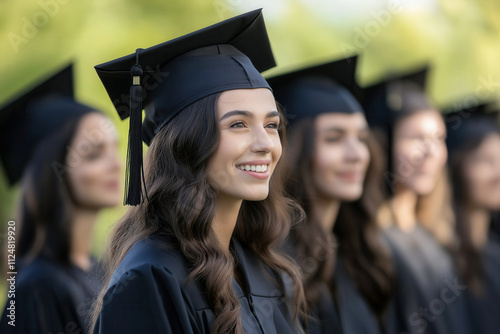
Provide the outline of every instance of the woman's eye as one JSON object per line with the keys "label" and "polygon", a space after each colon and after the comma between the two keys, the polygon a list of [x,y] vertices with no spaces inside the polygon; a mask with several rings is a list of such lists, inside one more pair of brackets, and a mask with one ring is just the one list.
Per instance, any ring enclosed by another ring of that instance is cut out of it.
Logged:
{"label": "woman's eye", "polygon": [[266,127],[279,130],[281,126],[281,125],[275,122],[271,122],[273,123],[269,123]]}
{"label": "woman's eye", "polygon": [[97,160],[95,159],[99,158],[100,154],[99,152],[93,152],[88,155],[87,156],[87,160]]}
{"label": "woman's eye", "polygon": [[491,157],[483,156],[476,156],[471,159],[474,163],[479,164],[489,164],[494,165],[494,161],[495,159]]}
{"label": "woman's eye", "polygon": [[367,135],[361,135],[358,137],[359,141],[360,141],[364,143],[367,143],[369,139],[369,136]]}
{"label": "woman's eye", "polygon": [[240,128],[244,127],[244,123],[241,121],[238,121],[231,123],[229,127],[232,128]]}
{"label": "woman's eye", "polygon": [[329,143],[338,142],[341,140],[341,137],[326,137],[325,140],[325,142]]}

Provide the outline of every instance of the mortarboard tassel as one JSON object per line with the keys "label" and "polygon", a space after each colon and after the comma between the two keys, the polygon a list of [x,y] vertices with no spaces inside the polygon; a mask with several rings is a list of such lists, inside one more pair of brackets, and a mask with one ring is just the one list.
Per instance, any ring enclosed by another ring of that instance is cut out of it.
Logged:
{"label": "mortarboard tassel", "polygon": [[142,203],[142,183],[144,180],[143,169],[143,165],[142,128],[142,89],[141,82],[143,71],[139,63],[139,52],[143,49],[136,49],[136,64],[131,69],[131,74],[133,79],[133,83],[130,89],[130,117],[129,134],[127,156],[127,164],[124,205],[137,205]]}

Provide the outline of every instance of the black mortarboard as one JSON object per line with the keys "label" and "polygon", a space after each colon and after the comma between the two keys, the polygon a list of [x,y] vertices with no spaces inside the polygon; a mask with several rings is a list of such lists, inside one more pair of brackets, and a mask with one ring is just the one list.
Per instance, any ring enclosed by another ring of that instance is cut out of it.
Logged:
{"label": "black mortarboard", "polygon": [[[443,108],[445,115],[445,121],[447,129],[447,146],[451,157],[455,152],[466,149],[468,145],[473,144],[490,134],[495,133],[500,133],[500,128],[498,124],[498,115],[499,111],[494,107],[494,103],[489,102],[468,105],[456,104],[453,107]],[[459,105],[460,109],[456,108]]]}
{"label": "black mortarboard", "polygon": [[404,101],[405,91],[411,90],[415,91],[419,91],[422,102],[426,103],[427,99],[424,93],[428,71],[428,67],[426,67],[401,75],[391,75],[376,83],[363,89],[363,94],[362,103],[368,123],[373,127],[386,128],[397,118],[397,114],[403,110],[408,101]]}
{"label": "black mortarboard", "polygon": [[[196,101],[213,94],[234,89],[271,88],[259,73],[275,66],[275,62],[270,45],[262,13],[260,9],[227,20],[164,43],[145,49],[137,49],[136,53],[96,66],[96,70],[121,118],[125,119],[130,116],[129,145],[127,167],[127,191],[125,203],[133,205],[141,203],[143,196],[141,185],[143,173],[142,168],[142,141],[149,145],[154,136],[162,127],[182,110]],[[141,122],[143,105],[145,110],[145,120]]]}
{"label": "black mortarboard", "polygon": [[357,56],[338,60],[315,66],[289,72],[276,76],[267,79],[273,90],[276,100],[285,107],[288,121],[292,124],[297,121],[305,117],[314,117],[320,114],[328,112],[339,112],[344,113],[363,112],[362,108],[356,98],[359,98],[360,90],[355,79]]}
{"label": "black mortarboard", "polygon": [[37,145],[46,137],[62,126],[68,121],[96,109],[77,103],[73,97],[73,79],[72,64],[59,72],[7,104],[0,109],[0,156],[10,184],[15,184],[21,177]]}

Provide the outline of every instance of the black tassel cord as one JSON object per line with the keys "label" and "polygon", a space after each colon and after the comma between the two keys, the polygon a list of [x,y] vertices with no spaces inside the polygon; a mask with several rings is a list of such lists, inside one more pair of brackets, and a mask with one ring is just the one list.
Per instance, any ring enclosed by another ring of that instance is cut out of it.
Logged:
{"label": "black tassel cord", "polygon": [[143,164],[142,129],[142,89],[141,82],[143,71],[139,63],[139,51],[142,49],[136,49],[136,64],[131,69],[131,74],[133,78],[133,84],[130,89],[130,119],[127,158],[127,167],[125,185],[125,194],[124,205],[137,205],[142,203],[143,197],[142,184],[144,181]]}

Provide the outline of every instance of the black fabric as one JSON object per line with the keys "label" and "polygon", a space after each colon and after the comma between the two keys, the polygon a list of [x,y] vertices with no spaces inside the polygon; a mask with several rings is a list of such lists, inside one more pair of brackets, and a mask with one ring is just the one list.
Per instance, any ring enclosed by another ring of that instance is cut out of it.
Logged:
{"label": "black fabric", "polygon": [[[87,272],[75,266],[67,268],[40,257],[19,270],[16,280],[15,298],[8,299],[0,323],[0,332],[4,334],[44,334],[67,333],[86,333],[89,329],[90,310],[100,288],[100,266],[95,262],[91,271]],[[6,316],[12,313],[8,309],[11,300],[15,300],[15,326],[9,325],[11,318]]]}
{"label": "black fabric", "polygon": [[328,112],[353,113],[358,112],[364,112],[356,98],[360,98],[360,89],[356,82],[355,76],[357,60],[357,56],[353,57],[347,58],[303,69],[288,72],[284,74],[278,75],[267,79],[273,90],[276,99],[285,109],[288,121],[292,124],[306,117],[314,117],[320,114]]}
{"label": "black fabric", "polygon": [[397,330],[395,303],[391,302],[384,314],[383,319],[379,321],[367,302],[355,285],[345,266],[344,262],[339,258],[335,269],[334,278],[335,289],[337,296],[338,306],[340,313],[340,320],[342,324],[343,333],[348,334],[354,334],[361,333],[366,334],[399,333]]}
{"label": "black fabric", "polygon": [[183,55],[169,62],[162,68],[162,72],[168,73],[168,78],[161,83],[157,89],[150,93],[151,101],[145,107],[146,116],[143,124],[143,140],[148,144],[158,131],[178,113],[187,106],[200,99],[209,95],[233,89],[270,88],[267,82],[253,66],[249,58],[232,46],[227,45],[208,46]]}
{"label": "black fabric", "polygon": [[309,334],[317,334],[344,333],[341,323],[337,303],[332,297],[327,284],[323,284],[320,289],[320,296],[316,305],[313,305],[309,311],[311,318],[307,323],[306,332]]}
{"label": "black fabric", "polygon": [[473,145],[479,140],[490,134],[500,134],[500,128],[498,124],[498,111],[489,112],[490,102],[467,108],[463,108],[459,110],[455,110],[446,114],[445,119],[447,130],[447,137],[446,142],[451,161],[455,153],[468,149],[468,145]]}
{"label": "black fabric", "polygon": [[490,233],[491,233],[499,237],[500,237],[500,211],[495,211],[497,212],[492,213],[492,219],[490,229]]}
{"label": "black fabric", "polygon": [[469,291],[466,292],[470,308],[471,322],[474,333],[489,334],[497,334],[500,329],[500,237],[495,234],[491,233],[487,242],[481,253],[481,262],[483,278],[482,285],[483,290],[480,294],[476,294]]}
{"label": "black fabric", "polygon": [[11,101],[0,109],[0,157],[10,184],[12,185],[19,181],[37,145],[47,136],[64,125],[68,121],[96,109],[76,102],[73,97],[73,79],[72,64],[62,70]]}
{"label": "black fabric", "polygon": [[[320,334],[339,333],[343,333],[337,304],[331,294],[328,284],[326,282],[321,284],[318,301],[314,305],[310,305],[309,310],[310,319],[302,319],[307,334]],[[298,257],[296,249],[291,239],[287,237],[282,250],[289,256],[294,259]]]}
{"label": "black fabric", "polygon": [[[138,242],[131,248],[114,273],[107,290],[94,333],[209,333],[215,317],[201,285],[195,281],[186,281],[190,271],[190,266],[180,251],[167,246],[168,241],[159,237],[151,237]],[[233,279],[233,289],[240,302],[242,324],[246,334],[257,333],[296,333],[292,317],[292,307],[275,282],[281,279],[268,268],[245,246],[233,238],[234,251],[247,286],[244,290]],[[243,290],[249,291],[246,296]]]}
{"label": "black fabric", "polygon": [[386,240],[392,250],[397,280],[396,296],[395,300],[398,316],[404,323],[399,331],[410,333],[465,334],[471,333],[469,316],[467,310],[465,292],[467,288],[459,279],[451,257],[426,230],[417,225],[411,232],[404,232],[396,227],[391,227],[383,231]]}
{"label": "black fabric", "polygon": [[403,91],[406,87],[408,83],[413,84],[418,87],[423,91],[425,90],[429,67],[422,68],[407,72],[409,73],[398,75],[390,75],[383,79],[369,86],[363,88],[362,97],[362,105],[364,109],[366,118],[370,127],[374,127],[389,131],[395,119],[397,119],[397,115],[403,108],[405,103],[402,99]]}

